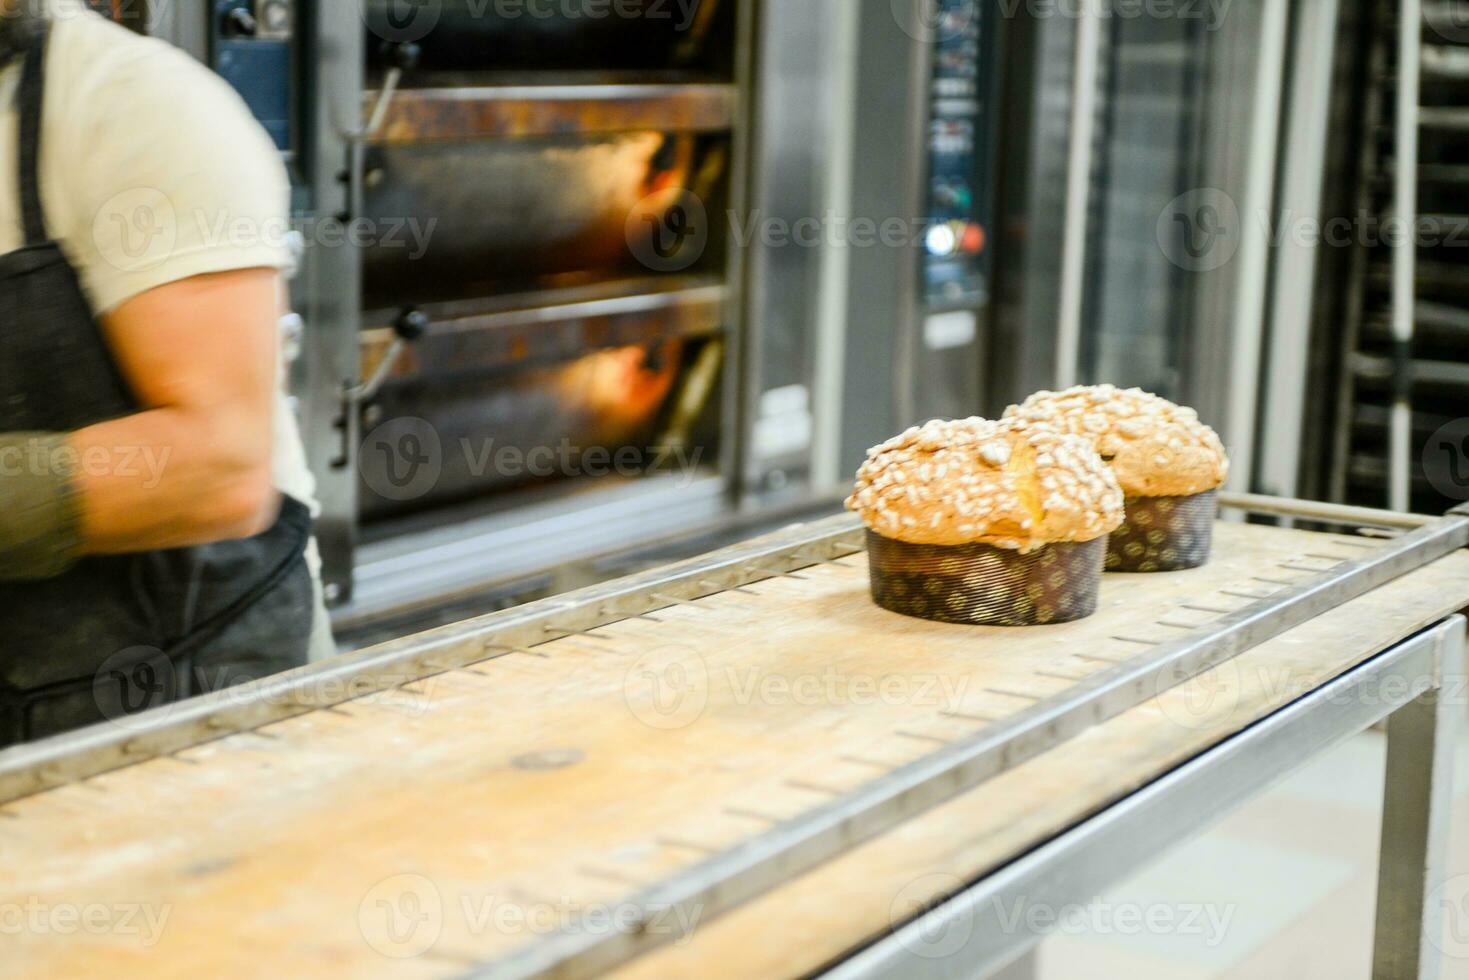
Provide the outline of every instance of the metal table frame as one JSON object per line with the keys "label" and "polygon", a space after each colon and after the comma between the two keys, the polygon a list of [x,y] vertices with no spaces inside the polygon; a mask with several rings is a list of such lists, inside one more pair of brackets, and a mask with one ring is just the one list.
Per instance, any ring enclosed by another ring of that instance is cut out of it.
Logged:
{"label": "metal table frame", "polygon": [[1455,729],[1464,713],[1465,618],[1457,615],[1402,642],[1267,717],[907,923],[824,974],[830,980],[957,980],[1012,970],[1045,936],[1025,930],[1025,909],[1053,910],[1087,904],[1101,891],[1159,857],[1170,846],[1182,843],[1322,752],[1388,717],[1388,741],[1373,971],[1374,980],[1431,980],[1439,976],[1442,906],[1430,898],[1443,879],[1451,814]]}
{"label": "metal table frame", "polygon": [[[1222,505],[1337,523],[1361,517],[1400,527],[1414,526],[1379,548],[1227,615],[1176,640],[1153,645],[1137,656],[1100,671],[1047,698],[878,777],[860,787],[776,825],[760,835],[678,871],[628,898],[649,922],[657,909],[715,917],[963,792],[1232,659],[1239,654],[1469,544],[1469,508],[1456,509],[1437,519],[1243,495],[1223,494]],[[575,921],[557,932],[494,960],[477,964],[468,975],[521,980],[599,976],[668,942],[671,936],[637,925],[611,934]],[[820,547],[839,548],[845,535],[835,528],[807,542],[792,558]]]}

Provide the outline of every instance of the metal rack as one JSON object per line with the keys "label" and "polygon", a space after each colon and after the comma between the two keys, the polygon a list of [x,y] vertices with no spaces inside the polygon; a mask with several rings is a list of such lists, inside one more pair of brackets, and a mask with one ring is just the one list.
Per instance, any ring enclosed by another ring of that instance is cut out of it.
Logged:
{"label": "metal rack", "polygon": [[[1268,596],[1242,596],[1252,601],[1170,642],[1115,637],[1142,647],[1141,651],[944,747],[772,827],[768,832],[688,867],[631,899],[636,908],[698,907],[704,917],[714,916],[936,805],[1339,605],[1469,544],[1469,509],[1436,518],[1250,496],[1225,496],[1226,507],[1349,526],[1365,523],[1402,531],[1388,540],[1363,538],[1354,558],[1332,556],[1333,566],[1285,562],[1284,568],[1310,575]],[[860,552],[863,537],[852,518],[841,517],[794,529],[695,560],[457,625],[131,719],[127,727],[101,726],[0,754],[0,802],[14,800],[134,763],[315,711],[324,711],[376,691],[405,687],[430,676],[514,653],[536,655],[535,646],[657,611]],[[646,952],[669,937],[636,930],[611,935],[572,928],[488,966],[498,976],[587,976]]]}
{"label": "metal rack", "polygon": [[1333,498],[1371,505],[1384,502],[1380,487],[1387,485],[1386,503],[1395,509],[1440,509],[1453,499],[1442,488],[1457,485],[1436,459],[1423,459],[1423,449],[1435,431],[1459,415],[1469,387],[1462,340],[1469,331],[1469,299],[1462,290],[1462,228],[1469,219],[1463,204],[1469,174],[1456,160],[1461,157],[1469,102],[1469,40],[1454,2],[1375,3],[1368,19],[1373,39],[1367,60],[1369,79],[1360,119],[1364,168],[1358,191],[1358,211],[1380,232],[1389,218],[1413,228],[1421,219],[1438,232],[1432,240],[1421,241],[1415,228],[1404,243],[1359,243],[1347,285],[1346,317],[1340,340],[1346,350],[1336,408],[1337,424],[1330,456],[1330,492]]}

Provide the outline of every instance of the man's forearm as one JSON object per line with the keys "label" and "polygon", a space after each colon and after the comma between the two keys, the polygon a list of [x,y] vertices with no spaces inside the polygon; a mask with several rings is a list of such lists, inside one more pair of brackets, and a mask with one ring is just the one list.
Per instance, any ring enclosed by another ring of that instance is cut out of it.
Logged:
{"label": "man's forearm", "polygon": [[77,477],[84,549],[90,553],[117,553],[174,548],[252,536],[270,527],[279,503],[272,484],[269,428],[251,414],[162,408],[89,427],[73,434],[68,441],[77,456]]}
{"label": "man's forearm", "polygon": [[122,553],[175,548],[250,536],[268,529],[279,503],[270,481],[269,447],[249,425],[233,427],[224,420],[159,408],[71,433],[0,433],[0,581],[41,579],[61,574],[83,554]]}
{"label": "man's forearm", "polygon": [[[46,434],[50,443],[50,498],[39,481],[16,487],[0,472],[0,509],[10,495],[41,493],[50,502],[68,501],[79,543],[69,549],[84,554],[110,554],[169,549],[253,536],[273,524],[279,503],[271,478],[272,422],[279,366],[276,325],[282,303],[277,270],[263,267],[196,276],[159,286],[129,299],[101,318],[104,336],[121,373],[145,410],[70,433]],[[24,529],[13,546],[0,537],[0,565],[23,543]]]}

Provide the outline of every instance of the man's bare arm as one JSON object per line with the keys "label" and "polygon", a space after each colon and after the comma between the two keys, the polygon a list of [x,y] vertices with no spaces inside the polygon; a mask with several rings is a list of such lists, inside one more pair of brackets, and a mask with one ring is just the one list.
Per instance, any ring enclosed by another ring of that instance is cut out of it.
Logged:
{"label": "man's bare arm", "polygon": [[249,269],[198,276],[157,287],[129,300],[103,318],[103,328],[114,357],[143,407],[138,413],[73,432],[70,443],[77,453],[83,547],[89,553],[116,553],[172,548],[252,536],[270,528],[280,503],[273,486],[271,459],[280,306],[278,273],[271,269]]}

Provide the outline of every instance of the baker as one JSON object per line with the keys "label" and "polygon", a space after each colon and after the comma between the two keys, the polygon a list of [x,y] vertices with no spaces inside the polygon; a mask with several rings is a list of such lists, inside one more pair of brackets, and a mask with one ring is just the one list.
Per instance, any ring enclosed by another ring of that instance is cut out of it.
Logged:
{"label": "baker", "polygon": [[79,0],[0,0],[0,319],[0,747],[93,723],[135,724],[138,709],[269,675],[331,651],[310,552],[313,486],[283,390],[278,326],[285,308],[282,272],[292,260],[284,236],[290,189],[279,154],[231,88],[184,53],[87,12]]}

